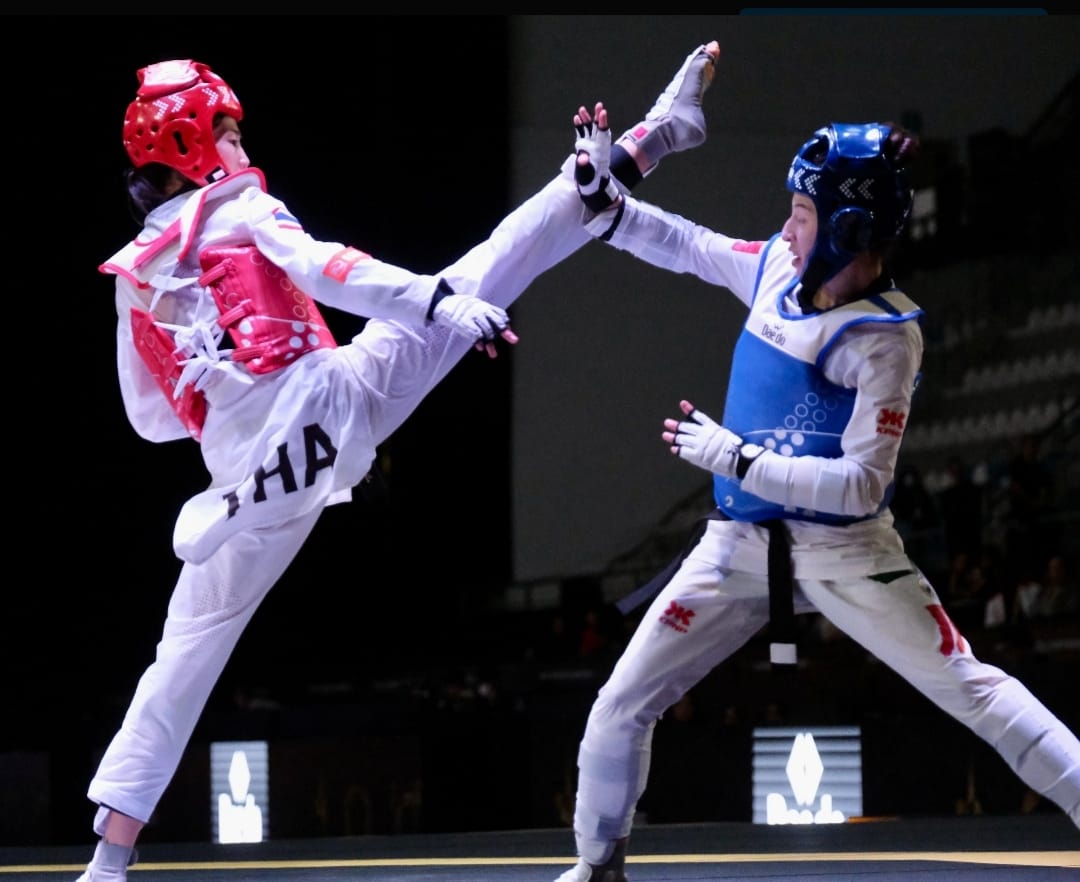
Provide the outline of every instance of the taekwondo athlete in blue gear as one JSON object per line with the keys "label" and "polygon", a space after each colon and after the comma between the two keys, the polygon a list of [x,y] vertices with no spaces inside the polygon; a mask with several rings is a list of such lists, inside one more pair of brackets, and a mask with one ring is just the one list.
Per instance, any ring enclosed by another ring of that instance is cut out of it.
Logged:
{"label": "taekwondo athlete in blue gear", "polygon": [[[586,224],[591,234],[651,264],[726,288],[750,310],[736,347],[721,425],[687,399],[680,402],[680,417],[665,419],[661,438],[672,454],[715,475],[716,507],[663,580],[588,714],[578,753],[578,778],[573,827],[579,861],[556,882],[627,882],[625,861],[636,808],[647,784],[654,725],[663,713],[767,624],[773,611],[770,576],[780,555],[790,571],[789,600],[794,613],[819,612],[938,706],[986,741],[1031,789],[1059,806],[1080,828],[1080,740],[1015,677],[978,659],[905,549],[888,507],[900,445],[922,364],[921,309],[897,288],[884,266],[904,230],[913,200],[906,170],[919,147],[917,136],[894,124],[834,124],[821,128],[796,152],[787,176],[792,208],[780,232],[766,242],[730,237],[622,193]],[[590,127],[594,117],[582,107],[574,123]],[[596,105],[598,127],[607,128],[606,111]],[[605,139],[595,138],[588,147],[603,152]]]}

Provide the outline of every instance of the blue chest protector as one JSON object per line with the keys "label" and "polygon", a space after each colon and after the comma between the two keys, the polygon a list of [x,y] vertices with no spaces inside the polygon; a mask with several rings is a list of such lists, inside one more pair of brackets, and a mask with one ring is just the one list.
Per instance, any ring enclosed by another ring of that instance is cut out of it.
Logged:
{"label": "blue chest protector", "polygon": [[[743,438],[785,456],[842,457],[841,437],[853,413],[856,390],[835,385],[824,376],[822,367],[831,348],[849,327],[866,322],[894,322],[918,319],[923,311],[898,290],[884,291],[820,313],[804,314],[786,311],[784,301],[798,281],[765,269],[768,254],[778,238],[774,236],[762,253],[762,270],[749,316],[735,345],[722,424]],[[738,480],[717,475],[714,479],[714,497],[718,508],[733,520],[755,522],[778,518],[844,525],[862,519],[781,506],[742,490]],[[887,506],[893,492],[890,486],[881,507]]]}

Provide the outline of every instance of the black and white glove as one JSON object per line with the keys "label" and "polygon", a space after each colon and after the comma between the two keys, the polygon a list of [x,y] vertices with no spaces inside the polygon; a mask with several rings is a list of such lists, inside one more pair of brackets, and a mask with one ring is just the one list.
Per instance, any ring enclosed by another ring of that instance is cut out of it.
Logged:
{"label": "black and white glove", "polygon": [[[619,190],[610,177],[609,169],[611,146],[611,133],[609,128],[601,128],[596,118],[585,122],[580,111],[575,117],[575,128],[577,135],[575,150],[578,158],[574,174],[579,194],[585,206],[597,214],[609,208],[619,197]],[[583,162],[583,157],[587,157],[588,162]]]}
{"label": "black and white glove", "polygon": [[715,474],[733,478],[738,477],[736,470],[739,463],[740,451],[743,441],[741,437],[717,423],[701,411],[693,407],[689,402],[683,401],[680,406],[688,417],[684,420],[665,419],[666,430],[661,436],[669,445],[672,453],[689,462]]}
{"label": "black and white glove", "polygon": [[494,357],[494,344],[497,338],[501,337],[515,343],[517,338],[510,329],[510,320],[506,310],[472,295],[457,294],[445,280],[440,279],[428,311],[428,317],[437,324],[474,340],[477,349],[485,349]]}

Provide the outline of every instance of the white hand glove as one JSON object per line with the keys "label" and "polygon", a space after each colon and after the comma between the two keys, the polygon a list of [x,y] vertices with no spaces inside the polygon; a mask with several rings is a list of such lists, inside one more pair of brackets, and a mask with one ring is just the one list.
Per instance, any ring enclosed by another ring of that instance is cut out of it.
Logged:
{"label": "white hand glove", "polygon": [[688,418],[682,421],[665,420],[666,431],[661,437],[671,445],[672,453],[710,472],[727,477],[736,477],[736,467],[739,457],[739,449],[743,443],[742,438],[714,421],[701,411],[684,401],[682,407]]}
{"label": "white hand glove", "polygon": [[490,357],[495,357],[494,342],[501,337],[513,343],[518,339],[510,329],[510,321],[507,312],[502,308],[472,295],[456,294],[445,280],[440,279],[429,315],[435,323],[468,337],[474,341],[477,349],[486,349]]}
{"label": "white hand glove", "polygon": [[454,331],[479,340],[494,341],[510,324],[508,315],[504,309],[474,296],[461,294],[452,294],[441,299],[435,306],[433,317],[437,323]]}
{"label": "white hand glove", "polygon": [[[610,207],[619,196],[619,191],[609,174],[611,135],[605,110],[601,116],[602,104],[597,104],[597,115],[601,119],[593,119],[582,106],[574,118],[576,132],[575,151],[579,160],[575,167],[575,180],[582,202],[591,210],[598,213]],[[589,161],[582,162],[583,154]]]}

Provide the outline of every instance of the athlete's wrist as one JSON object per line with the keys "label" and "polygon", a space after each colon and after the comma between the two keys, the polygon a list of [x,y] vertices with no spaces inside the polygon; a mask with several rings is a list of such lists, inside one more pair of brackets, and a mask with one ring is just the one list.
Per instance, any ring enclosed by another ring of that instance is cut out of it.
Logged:
{"label": "athlete's wrist", "polygon": [[767,449],[753,442],[744,442],[738,449],[738,454],[735,469],[735,475],[740,481],[745,477],[750,467]]}

